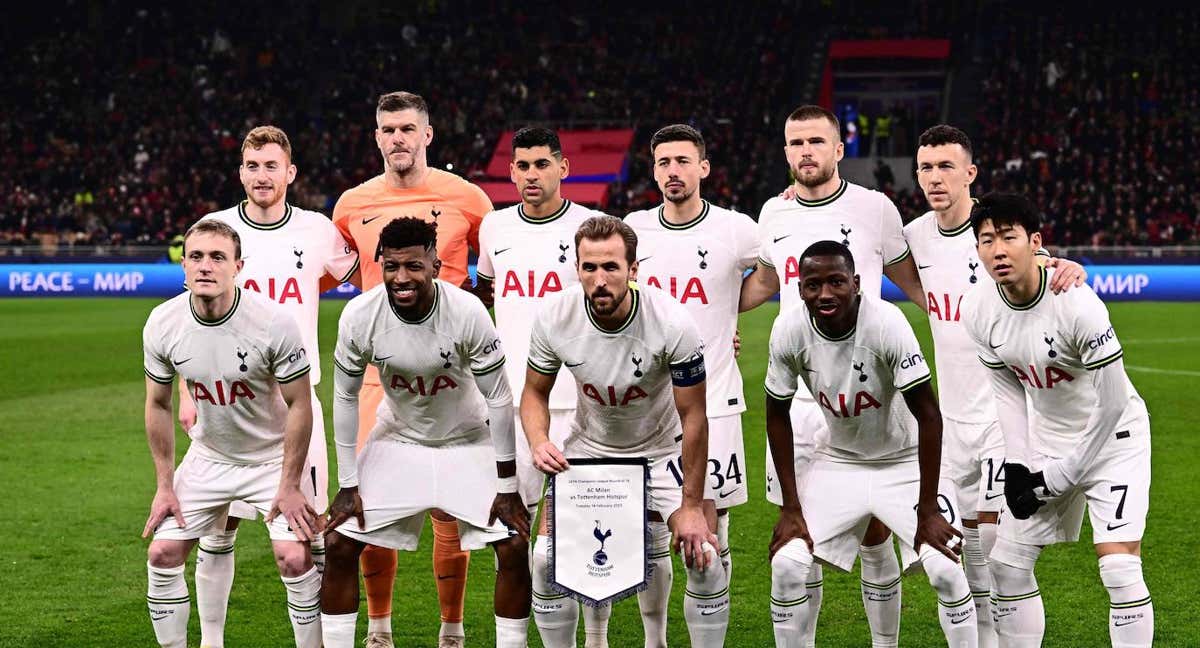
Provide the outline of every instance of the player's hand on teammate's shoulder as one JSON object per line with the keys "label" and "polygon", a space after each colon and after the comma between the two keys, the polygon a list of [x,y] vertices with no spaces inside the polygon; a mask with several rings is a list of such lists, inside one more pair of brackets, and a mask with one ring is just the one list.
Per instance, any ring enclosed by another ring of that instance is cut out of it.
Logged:
{"label": "player's hand on teammate's shoulder", "polygon": [[773,559],[774,555],[788,543],[795,539],[802,539],[806,544],[811,554],[814,546],[801,510],[797,508],[782,507],[779,519],[775,525],[769,549],[769,560]]}
{"label": "player's hand on teammate's shoulder", "polygon": [[927,544],[942,553],[956,563],[961,552],[962,534],[949,523],[935,505],[928,508],[919,506],[917,512],[917,527],[913,545],[914,549],[918,549],[923,544]]}
{"label": "player's hand on teammate's shoulder", "polygon": [[569,465],[562,453],[552,442],[547,440],[531,450],[534,466],[541,472],[552,475],[562,472],[568,469]]}
{"label": "player's hand on teammate's shoulder", "polygon": [[321,530],[317,514],[298,487],[281,485],[276,495],[266,520],[269,524],[276,516],[283,515],[287,522],[291,531],[302,541],[311,541]]}
{"label": "player's hand on teammate's shoulder", "polygon": [[514,531],[523,539],[528,541],[530,536],[530,515],[518,493],[497,493],[492,505],[489,518],[489,525],[494,524],[497,518],[510,529]]}
{"label": "player's hand on teammate's shoulder", "polygon": [[1055,269],[1049,286],[1053,293],[1058,294],[1075,287],[1082,286],[1087,278],[1087,273],[1082,265],[1069,259],[1053,257],[1046,259],[1045,267]]}
{"label": "player's hand on teammate's shoulder", "polygon": [[710,531],[701,506],[683,505],[673,514],[674,522],[674,548],[677,553],[681,553],[687,566],[701,571],[707,568],[709,564],[709,560],[703,549],[703,544],[708,541],[714,548],[719,556],[720,549],[716,536]]}
{"label": "player's hand on teammate's shoulder", "polygon": [[358,487],[346,487],[340,488],[330,505],[327,513],[328,519],[323,533],[327,535],[347,520],[353,517],[358,523],[360,528],[365,528],[365,521],[362,502]]}
{"label": "player's hand on teammate's shoulder", "polygon": [[186,528],[186,522],[183,516],[180,504],[172,488],[161,488],[157,490],[151,506],[151,510],[142,534],[143,538],[150,537],[161,523],[170,515],[174,517],[177,524],[180,528]]}
{"label": "player's hand on teammate's shoulder", "polygon": [[734,355],[735,359],[740,357],[741,346],[741,342],[740,331],[735,329],[735,333],[733,339],[733,343]]}
{"label": "player's hand on teammate's shoulder", "polygon": [[795,199],[797,195],[794,184],[789,184],[777,197],[790,201]]}

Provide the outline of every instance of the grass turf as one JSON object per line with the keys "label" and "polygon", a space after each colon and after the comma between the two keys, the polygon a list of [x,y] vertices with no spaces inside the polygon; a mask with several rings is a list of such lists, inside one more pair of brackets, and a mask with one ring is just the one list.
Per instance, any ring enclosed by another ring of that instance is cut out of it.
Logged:
{"label": "grass turf", "polygon": [[[8,493],[7,521],[0,533],[0,605],[6,620],[0,626],[0,646],[88,645],[95,646],[154,645],[146,608],[145,542],[139,538],[154,488],[152,466],[144,438],[140,330],[155,300],[64,299],[0,300],[0,475],[0,491]],[[1200,442],[1193,432],[1200,361],[1200,304],[1125,303],[1109,305],[1132,378],[1153,415],[1153,481],[1150,515],[1144,546],[1146,579],[1155,601],[1158,646],[1191,646],[1200,630],[1200,614],[1187,594],[1196,573],[1190,533],[1197,484],[1186,468],[1198,455]],[[741,361],[750,409],[744,417],[750,502],[732,511],[733,606],[727,646],[771,646],[767,545],[777,512],[763,500],[764,435],[761,390],[767,338],[775,307],[767,307],[742,316],[743,354]],[[1107,602],[1085,528],[1082,543],[1050,547],[1039,562],[1038,575],[1047,610],[1046,646],[1108,646]],[[229,646],[284,646],[292,642],[283,595],[262,524],[244,524],[238,540],[237,565],[226,636]],[[431,536],[427,530],[420,552],[401,554],[394,609],[397,646],[436,646],[438,610],[430,564]],[[856,576],[826,569],[824,602],[818,633],[821,645],[841,646],[870,644]],[[923,576],[905,578],[901,646],[943,645],[933,594]],[[493,557],[477,551],[471,563],[466,622],[470,646],[493,645]],[[609,628],[613,647],[641,645],[641,629],[635,600],[618,603]],[[322,367],[331,376],[330,353],[342,302],[328,300],[321,307]],[[677,562],[669,634],[672,646],[688,644],[680,600],[684,575]],[[925,349],[931,349],[927,326],[915,308],[904,305]],[[193,610],[188,645],[199,645],[198,621]],[[329,417],[331,383],[318,387]],[[176,452],[182,457],[187,438],[179,433]],[[530,646],[541,645],[531,623]],[[188,585],[195,592],[190,559]],[[358,636],[366,630],[364,607]]]}

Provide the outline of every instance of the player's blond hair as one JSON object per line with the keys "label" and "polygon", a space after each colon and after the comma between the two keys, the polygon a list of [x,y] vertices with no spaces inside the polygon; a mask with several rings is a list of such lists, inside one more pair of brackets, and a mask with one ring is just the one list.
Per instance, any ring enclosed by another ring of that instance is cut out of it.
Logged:
{"label": "player's blond hair", "polygon": [[241,149],[243,154],[248,147],[260,151],[265,145],[273,143],[279,145],[286,155],[289,163],[292,159],[292,150],[289,138],[283,130],[272,125],[264,125],[253,128],[245,137]]}
{"label": "player's blond hair", "polygon": [[581,224],[574,237],[575,246],[577,255],[580,242],[585,239],[592,241],[604,241],[614,236],[620,236],[624,242],[627,262],[632,265],[636,259],[638,238],[634,230],[620,218],[608,215],[589,217]]}
{"label": "player's blond hair", "polygon": [[185,233],[183,242],[185,255],[186,255],[187,241],[193,234],[211,234],[228,238],[234,243],[234,259],[237,260],[241,258],[241,239],[237,232],[229,225],[221,221],[214,219],[203,219],[192,225]]}

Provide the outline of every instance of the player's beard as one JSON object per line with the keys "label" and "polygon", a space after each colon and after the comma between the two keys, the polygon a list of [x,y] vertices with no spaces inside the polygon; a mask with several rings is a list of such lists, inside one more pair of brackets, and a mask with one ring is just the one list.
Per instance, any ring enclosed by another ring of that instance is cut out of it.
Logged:
{"label": "player's beard", "polygon": [[284,191],[274,187],[270,197],[266,202],[256,199],[257,192],[252,188],[247,194],[248,200],[261,209],[266,210],[279,203],[284,197]]}
{"label": "player's beard", "polygon": [[835,170],[835,165],[824,166],[818,165],[817,172],[815,175],[806,175],[802,173],[799,166],[793,168],[793,174],[797,182],[806,187],[817,187],[827,182],[833,177]]}
{"label": "player's beard", "polygon": [[694,188],[688,189],[685,184],[684,191],[673,194],[670,192],[664,192],[664,198],[669,201],[675,204],[681,204],[689,200],[694,195],[696,190]]}
{"label": "player's beard", "polygon": [[389,154],[386,160],[387,165],[390,171],[398,176],[405,176],[412,172],[415,167],[415,163],[419,151],[410,151],[407,160],[397,163],[393,163]]}
{"label": "player's beard", "polygon": [[627,286],[624,291],[619,294],[611,292],[606,290],[604,296],[611,296],[607,306],[602,308],[598,306],[594,300],[597,296],[595,290],[588,298],[589,305],[595,315],[606,317],[613,314],[620,306],[623,302],[628,292]]}

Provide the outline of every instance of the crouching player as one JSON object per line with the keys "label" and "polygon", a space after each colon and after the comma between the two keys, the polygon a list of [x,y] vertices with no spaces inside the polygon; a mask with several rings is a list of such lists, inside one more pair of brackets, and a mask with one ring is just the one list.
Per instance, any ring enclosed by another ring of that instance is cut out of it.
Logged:
{"label": "crouching player", "polygon": [[[472,294],[436,279],[441,264],[436,255],[436,225],[407,216],[390,222],[381,232],[377,253],[383,268],[383,284],[350,301],[341,315],[335,357],[334,425],[340,489],[331,506],[321,607],[326,648],[352,647],[359,603],[358,559],[366,544],[415,551],[426,512],[437,507],[457,518],[464,551],[492,545],[498,560],[495,601],[497,647],[524,648],[530,608],[530,578],[528,568],[528,513],[517,493],[512,396],[502,368],[505,356],[485,307]],[[379,368],[385,395],[377,423],[356,461],[358,395],[368,363]]]}
{"label": "crouching player", "polygon": [[[1021,195],[993,193],[982,197],[970,219],[977,238],[979,258],[997,285],[974,288],[962,302],[963,319],[984,365],[989,366],[1007,453],[1005,496],[1010,516],[1003,517],[989,563],[993,578],[993,615],[1002,646],[1041,646],[1045,628],[1044,610],[1033,568],[1045,545],[1078,541],[1085,504],[1090,515],[1101,580],[1110,595],[1109,629],[1112,646],[1139,647],[1152,645],[1154,628],[1153,605],[1141,571],[1140,544],[1145,529],[1150,483],[1150,428],[1146,406],[1124,372],[1121,347],[1103,303],[1087,285],[1058,295],[1048,289],[1055,271],[1040,267],[1034,255],[1041,245],[1037,207]],[[1039,423],[1031,426],[1026,407],[1026,396]]]}
{"label": "crouching player", "polygon": [[[800,647],[802,629],[811,614],[804,584],[814,558],[848,572],[872,515],[895,531],[909,563],[915,549],[939,600],[939,621],[950,647],[977,646],[975,611],[968,583],[955,555],[962,535],[942,515],[956,519],[951,498],[938,494],[942,419],[929,381],[930,373],[910,325],[896,306],[861,294],[850,250],[836,241],[818,241],[807,248],[800,257],[800,292],[805,306],[781,313],[772,329],[766,384],[767,433],[784,501],[770,546],[772,574],[771,608],[777,647]],[[788,410],[801,379],[818,401],[829,428],[828,442],[820,446],[802,485],[797,485],[793,461],[793,432]]]}

